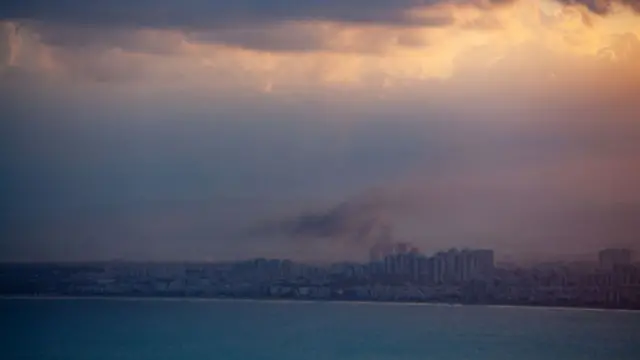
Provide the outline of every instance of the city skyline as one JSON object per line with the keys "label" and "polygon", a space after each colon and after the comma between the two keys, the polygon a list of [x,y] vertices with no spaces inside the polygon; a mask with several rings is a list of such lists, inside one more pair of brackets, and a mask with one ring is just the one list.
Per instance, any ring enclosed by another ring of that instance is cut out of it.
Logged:
{"label": "city skyline", "polygon": [[640,264],[633,264],[630,251],[626,249],[604,249],[595,254],[600,262],[593,264],[543,263],[528,267],[496,264],[493,249],[447,249],[428,256],[406,243],[394,243],[390,248],[384,247],[382,259],[372,250],[374,258],[365,263],[341,262],[326,264],[307,264],[285,259],[272,259],[260,258],[223,263],[169,262],[142,263],[128,262],[0,264],[0,296],[66,296],[227,298],[238,299],[285,299],[327,301],[374,301],[555,306],[640,309]]}
{"label": "city skyline", "polygon": [[389,241],[391,242],[375,243],[368,252],[357,259],[334,259],[310,260],[282,257],[256,256],[249,256],[232,259],[213,259],[209,258],[195,259],[161,259],[147,260],[119,258],[106,259],[89,259],[66,261],[0,261],[0,264],[99,264],[115,263],[150,264],[156,263],[179,264],[228,264],[262,260],[295,262],[312,266],[328,266],[340,264],[377,264],[386,270],[388,259],[399,255],[410,256],[416,260],[431,260],[440,257],[445,261],[448,254],[463,255],[477,253],[490,253],[490,261],[494,267],[503,267],[534,268],[540,266],[586,266],[610,271],[617,264],[640,265],[639,253],[633,249],[616,247],[601,249],[595,252],[582,254],[576,257],[558,256],[547,258],[543,257],[529,258],[525,261],[519,261],[510,256],[505,256],[494,249],[462,247],[455,246],[428,251],[424,251],[408,241]]}

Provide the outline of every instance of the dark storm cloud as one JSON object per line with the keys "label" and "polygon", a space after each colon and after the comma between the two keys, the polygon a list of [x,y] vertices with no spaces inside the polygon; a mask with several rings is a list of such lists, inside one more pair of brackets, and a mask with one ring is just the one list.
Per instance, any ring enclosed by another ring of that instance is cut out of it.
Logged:
{"label": "dark storm cloud", "polygon": [[[13,20],[21,22],[38,36],[39,41],[54,46],[75,48],[82,47],[115,47],[130,51],[139,51],[163,54],[175,52],[184,40],[189,41],[223,44],[253,49],[272,51],[308,51],[328,48],[327,39],[336,35],[317,29],[285,26],[291,22],[306,21],[324,21],[403,28],[417,26],[439,27],[453,23],[453,18],[448,14],[438,14],[413,18],[407,12],[417,6],[441,3],[441,0],[376,0],[372,1],[358,0],[345,1],[281,0],[200,1],[196,0],[176,1],[170,0],[152,1],[146,0],[131,2],[121,0],[90,2],[75,0],[46,1],[42,0],[27,0],[0,4],[0,20]],[[132,29],[181,30],[186,35],[184,39],[168,33],[157,36],[132,31]],[[359,47],[374,48],[379,36],[358,40]],[[393,34],[402,46],[412,46],[406,35]]]}
{"label": "dark storm cloud", "polygon": [[192,41],[210,43],[218,43],[252,49],[272,51],[308,51],[326,47],[326,40],[321,32],[313,31],[309,29],[296,29],[275,27],[250,27],[244,28],[222,29],[214,31],[190,34],[188,38]]}
{"label": "dark storm cloud", "polygon": [[585,6],[590,10],[595,13],[602,15],[608,14],[612,9],[612,4],[616,3],[624,5],[632,9],[636,12],[640,12],[640,0],[558,0],[559,2],[567,4],[581,4]]}
{"label": "dark storm cloud", "polygon": [[[4,2],[0,7],[0,18],[9,19],[30,19],[48,22],[57,22],[71,24],[109,25],[120,26],[139,26],[159,28],[173,27],[196,28],[212,28],[293,20],[324,20],[342,22],[379,23],[394,25],[429,25],[429,20],[409,18],[405,12],[415,7],[437,3],[438,0],[272,0],[238,0],[234,1],[218,0],[207,1],[197,0],[140,0],[136,1],[114,0],[109,1],[59,0],[24,0]],[[443,19],[436,19],[436,25],[441,23]]]}
{"label": "dark storm cloud", "polygon": [[23,25],[37,35],[38,40],[46,44],[76,50],[94,50],[100,48],[118,48],[126,51],[137,52],[159,55],[168,55],[175,52],[181,44],[182,36],[165,32],[154,34],[142,31],[132,31],[126,28],[113,28],[107,29],[96,27],[86,27],[78,28],[62,24],[34,22],[30,22]]}

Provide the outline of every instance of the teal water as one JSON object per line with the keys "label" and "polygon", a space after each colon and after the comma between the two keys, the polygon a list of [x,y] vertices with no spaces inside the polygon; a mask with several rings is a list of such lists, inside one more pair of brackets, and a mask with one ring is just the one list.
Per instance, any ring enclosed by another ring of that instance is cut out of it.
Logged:
{"label": "teal water", "polygon": [[121,359],[151,360],[174,359],[276,359],[280,360],[345,359],[524,360],[581,359],[640,360],[640,313],[628,312],[530,308],[336,303],[128,300],[76,299],[0,299],[0,359],[76,360]]}

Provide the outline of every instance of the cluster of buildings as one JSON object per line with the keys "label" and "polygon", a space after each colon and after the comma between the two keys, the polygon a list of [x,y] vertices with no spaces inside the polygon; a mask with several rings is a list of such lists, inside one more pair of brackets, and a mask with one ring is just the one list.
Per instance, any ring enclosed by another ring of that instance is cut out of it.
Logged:
{"label": "cluster of buildings", "polygon": [[598,257],[599,263],[599,267],[601,270],[610,271],[614,270],[617,266],[628,266],[632,265],[632,254],[631,250],[627,249],[615,248],[610,249],[606,249],[599,252]]}
{"label": "cluster of buildings", "polygon": [[474,250],[466,249],[460,250],[453,248],[447,251],[441,251],[429,257],[421,254],[419,250],[408,243],[396,243],[386,242],[384,243],[377,243],[370,249],[370,274],[374,277],[379,274],[388,277],[392,277],[409,279],[417,283],[436,284],[458,284],[474,280],[487,279],[491,277],[494,271],[495,263],[494,250]]}
{"label": "cluster of buildings", "polygon": [[404,301],[486,304],[507,304],[606,307],[640,309],[640,266],[632,263],[631,251],[624,249],[605,249],[590,263],[550,263],[527,267],[496,267],[493,250],[463,249],[451,249],[426,256],[409,243],[377,243],[370,251],[370,261],[365,263],[345,262],[322,265],[304,264],[288,260],[260,259],[222,263],[132,263],[124,262],[36,264],[0,264],[0,295],[136,296],[258,298],[287,298],[321,300]]}

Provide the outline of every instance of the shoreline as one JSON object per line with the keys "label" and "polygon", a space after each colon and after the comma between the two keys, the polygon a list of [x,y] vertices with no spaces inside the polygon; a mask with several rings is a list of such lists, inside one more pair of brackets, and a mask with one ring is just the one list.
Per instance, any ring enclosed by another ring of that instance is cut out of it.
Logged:
{"label": "shoreline", "polygon": [[62,295],[0,295],[0,301],[13,300],[38,300],[53,301],[57,300],[120,301],[154,301],[159,302],[163,301],[172,302],[235,302],[283,304],[288,303],[313,304],[343,304],[381,306],[414,306],[447,307],[451,308],[462,307],[478,307],[510,309],[581,311],[600,312],[621,312],[640,313],[640,309],[609,308],[566,306],[526,305],[510,304],[474,304],[431,302],[399,301],[377,301],[355,300],[330,300],[296,299],[260,298],[234,298],[212,297],[190,297],[186,296],[182,297],[152,296],[145,297],[127,296],[106,296],[90,295],[84,296]]}

